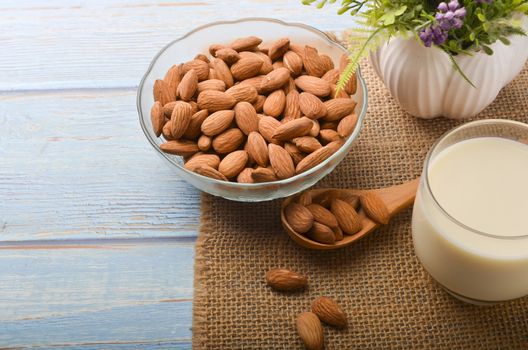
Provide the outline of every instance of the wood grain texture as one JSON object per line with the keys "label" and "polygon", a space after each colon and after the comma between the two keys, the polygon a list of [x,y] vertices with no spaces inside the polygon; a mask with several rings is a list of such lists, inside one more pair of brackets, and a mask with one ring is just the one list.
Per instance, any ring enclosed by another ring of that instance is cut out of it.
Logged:
{"label": "wood grain texture", "polygon": [[150,348],[149,344],[162,343],[158,348],[171,348],[174,343],[189,342],[191,321],[194,242],[175,238],[133,241],[122,240],[95,242],[74,241],[45,249],[32,249],[39,244],[0,245],[0,281],[0,347],[53,346],[71,346],[75,348],[108,348],[109,343],[119,348],[128,348],[125,344],[135,344],[129,348]]}
{"label": "wood grain texture", "polygon": [[60,239],[83,238],[179,236],[196,236],[199,213],[199,192],[179,178],[156,154],[140,129],[135,104],[135,90],[106,90],[70,91],[39,93],[15,93],[0,95],[0,223],[0,240],[6,241],[56,238]]}
{"label": "wood grain texture", "polygon": [[337,6],[318,11],[315,7],[302,6],[300,0],[214,1],[216,0],[162,2],[145,0],[81,1],[58,0],[46,1],[32,0],[28,1],[1,1],[0,6],[0,41],[2,48],[0,59],[0,91],[78,88],[120,88],[137,86],[150,61],[162,47],[196,27],[219,20],[230,20],[247,17],[270,17],[292,22],[303,22],[324,30],[341,30],[351,25],[351,16],[336,16]]}

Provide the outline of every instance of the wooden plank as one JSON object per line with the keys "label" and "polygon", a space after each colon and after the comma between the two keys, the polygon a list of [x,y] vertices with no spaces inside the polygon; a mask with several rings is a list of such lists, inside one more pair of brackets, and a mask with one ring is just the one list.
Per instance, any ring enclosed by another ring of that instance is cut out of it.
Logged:
{"label": "wooden plank", "polygon": [[337,5],[323,10],[302,5],[300,0],[217,1],[213,0],[189,1],[161,1],[143,0],[81,1],[59,0],[49,1],[27,0],[23,1],[1,1],[0,6],[0,41],[2,48],[0,59],[0,91],[47,89],[86,88],[116,88],[137,86],[152,58],[166,44],[199,26],[216,21],[250,17],[270,17],[292,22],[301,22],[312,25],[322,30],[342,30],[352,25],[351,16],[337,16]]}
{"label": "wooden plank", "polygon": [[135,91],[91,90],[48,93],[17,93],[0,95],[0,240],[7,241],[35,239],[54,239],[126,237],[195,236],[199,219],[199,191],[178,178],[172,169],[162,162],[145,138],[140,128],[135,105]]}
{"label": "wooden plank", "polygon": [[0,347],[18,347],[35,346],[50,347],[69,346],[76,349],[150,348],[150,345],[160,343],[157,348],[173,348],[190,342],[191,309],[194,243],[175,238],[159,240],[141,240],[132,244],[126,240],[107,241],[100,243],[94,242],[81,246],[77,243],[63,243],[49,246],[44,249],[36,243],[1,246],[0,256]]}

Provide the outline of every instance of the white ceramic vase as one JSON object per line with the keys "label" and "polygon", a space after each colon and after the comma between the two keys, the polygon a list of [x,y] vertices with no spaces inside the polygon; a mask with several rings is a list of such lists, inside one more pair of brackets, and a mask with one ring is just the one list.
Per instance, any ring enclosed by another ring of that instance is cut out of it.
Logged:
{"label": "white ceramic vase", "polygon": [[[453,67],[452,63],[445,52],[435,47],[427,48],[415,39],[394,38],[371,54],[371,61],[377,73],[391,93],[405,111],[414,116],[422,118],[446,117],[456,119],[468,118],[476,115],[493,102],[501,89],[515,78],[522,69],[528,57],[528,36],[512,36],[510,46],[498,41],[490,46],[495,53],[491,56],[477,51],[473,56],[459,55],[455,58],[459,66],[477,88],[473,88]],[[525,15],[523,21],[524,28],[528,31],[528,21]]]}

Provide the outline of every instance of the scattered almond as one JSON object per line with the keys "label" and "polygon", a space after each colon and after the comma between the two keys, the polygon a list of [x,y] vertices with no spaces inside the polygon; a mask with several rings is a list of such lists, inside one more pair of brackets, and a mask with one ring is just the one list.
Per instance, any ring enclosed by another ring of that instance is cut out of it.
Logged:
{"label": "scattered almond", "polygon": [[312,306],[312,312],[322,321],[330,325],[338,328],[342,328],[346,327],[347,323],[347,316],[338,304],[332,299],[324,296],[320,297],[313,301]]}
{"label": "scattered almond", "polygon": [[279,291],[296,291],[305,288],[307,284],[307,278],[300,274],[290,270],[284,269],[271,269],[266,274],[266,283],[272,288]]}
{"label": "scattered almond", "polygon": [[296,322],[296,326],[299,336],[308,350],[319,350],[323,349],[324,343],[324,336],[322,327],[321,323],[319,319],[314,313],[310,312],[304,312],[297,317]]}

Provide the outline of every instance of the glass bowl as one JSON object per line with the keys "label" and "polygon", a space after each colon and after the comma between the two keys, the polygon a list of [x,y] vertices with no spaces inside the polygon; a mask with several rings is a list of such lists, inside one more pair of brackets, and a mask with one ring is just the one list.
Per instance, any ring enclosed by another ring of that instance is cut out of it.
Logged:
{"label": "glass bowl", "polygon": [[174,64],[191,60],[199,53],[208,54],[208,47],[215,43],[226,44],[239,37],[254,35],[262,38],[264,45],[283,37],[289,37],[294,43],[303,44],[308,44],[317,48],[319,52],[329,55],[337,65],[342,54],[347,52],[345,48],[331,39],[324,33],[308,25],[287,23],[278,20],[262,18],[248,18],[235,21],[217,22],[202,26],[192,31],[180,38],[170,43],[155,56],[140,83],[137,96],[137,105],[141,127],[149,142],[157,153],[175,172],[180,177],[202,191],[231,200],[251,202],[265,201],[288,196],[299,192],[313,185],[332,171],[347,154],[360,132],[367,109],[367,91],[365,83],[359,72],[357,74],[357,93],[353,96],[357,104],[355,112],[358,116],[358,122],[354,131],[338,151],[322,163],[302,173],[290,178],[272,182],[251,184],[222,181],[206,177],[190,171],[184,168],[182,157],[167,154],[158,149],[164,139],[156,137],[150,119],[150,109],[154,102],[152,93],[154,81],[163,78],[167,70]]}

